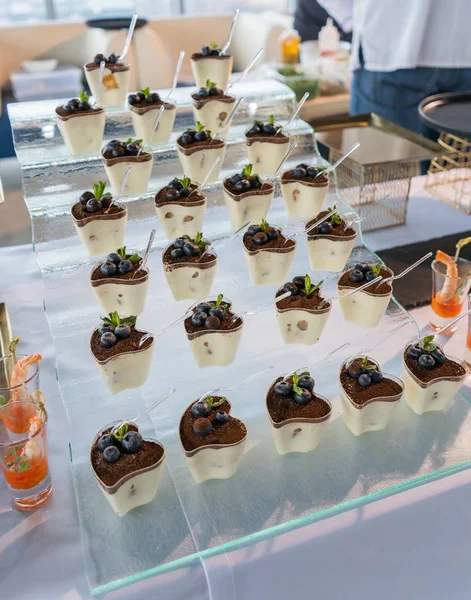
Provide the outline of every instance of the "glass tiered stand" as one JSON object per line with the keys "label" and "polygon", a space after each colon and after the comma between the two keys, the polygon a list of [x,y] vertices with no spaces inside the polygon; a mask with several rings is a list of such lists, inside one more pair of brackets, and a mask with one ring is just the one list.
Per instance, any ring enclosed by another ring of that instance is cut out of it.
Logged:
{"label": "glass tiered stand", "polygon": [[[213,598],[230,600],[236,596],[229,579],[214,574],[208,563],[209,556],[220,555],[230,571],[227,552],[471,466],[471,417],[467,401],[458,394],[446,412],[416,416],[402,400],[387,429],[355,438],[345,426],[339,401],[338,372],[342,360],[383,341],[372,353],[385,371],[400,376],[402,348],[418,332],[414,321],[393,298],[379,326],[372,331],[344,321],[336,301],[320,342],[313,346],[283,345],[273,307],[247,318],[236,360],[229,367],[197,368],[181,324],[157,339],[152,368],[145,386],[113,395],[108,391],[89,352],[89,337],[102,314],[88,281],[95,259],[87,257],[73,226],[69,210],[81,193],[106,176],[99,156],[69,157],[54,121],[54,110],[59,101],[8,105],[17,154],[22,167],[24,196],[32,218],[34,246],[44,279],[45,309],[55,343],[58,381],[69,421],[70,453],[87,572],[92,594],[100,594],[167,571],[188,566],[204,568]],[[142,433],[158,438],[166,448],[166,472],[155,500],[121,518],[113,513],[95,482],[89,463],[89,447],[97,430],[115,419],[133,418],[172,386],[177,392],[139,423]],[[266,367],[274,367],[259,378],[228,393],[233,415],[246,422],[249,444],[232,479],[195,483],[186,465],[178,434],[178,423],[185,408],[209,389],[234,385]],[[161,254],[167,243],[157,219],[153,200],[156,191],[181,172],[174,140],[193,122],[188,89],[177,89],[178,113],[171,142],[154,148],[154,167],[147,195],[125,198],[129,213],[125,242],[128,248],[143,251],[152,228],[158,229],[150,259],[150,287],[145,312],[139,317],[140,328],[156,333],[183,315],[193,301],[174,301],[162,271]],[[309,454],[276,454],[265,406],[265,394],[274,378],[300,367],[311,365],[347,341],[350,345],[310,371],[316,380],[316,391],[333,402],[333,417],[319,447]],[[251,119],[275,114],[278,123],[288,119],[297,101],[290,89],[274,81],[235,86],[234,93],[244,98],[228,138],[228,147],[221,178],[238,171],[247,162],[243,133]],[[251,311],[273,300],[276,286],[255,287],[250,284],[240,236],[220,250],[213,292],[231,298],[235,311]],[[208,205],[203,234],[215,242],[232,234],[219,182],[208,186]],[[322,163],[310,125],[297,120],[290,131],[299,144],[287,167],[303,162]],[[106,139],[132,137],[131,117],[124,108],[107,110]],[[269,222],[295,230],[304,223],[287,219],[277,181],[275,198],[268,214]],[[300,235],[290,277],[309,272],[305,237]],[[379,259],[364,245],[361,235],[348,264]],[[311,272],[314,282],[324,278],[323,295],[335,295],[337,275]],[[337,203],[342,213],[351,212],[332,184],[325,206]]]}

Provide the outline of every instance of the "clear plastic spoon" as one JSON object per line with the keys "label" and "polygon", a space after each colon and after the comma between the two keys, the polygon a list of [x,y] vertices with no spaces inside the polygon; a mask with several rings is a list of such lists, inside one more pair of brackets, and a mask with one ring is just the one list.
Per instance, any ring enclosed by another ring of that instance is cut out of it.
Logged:
{"label": "clear plastic spoon", "polygon": [[231,43],[235,28],[239,13],[239,9],[236,9],[230,28],[229,32],[228,37],[225,44],[223,46],[220,51],[220,55],[224,55]]}
{"label": "clear plastic spoon", "polygon": [[249,72],[253,67],[263,52],[265,48],[260,48],[250,63],[246,67],[240,76],[237,80],[229,83],[224,91],[224,95],[227,95],[229,91],[233,86],[241,83],[245,78]]}
{"label": "clear plastic spoon", "polygon": [[139,271],[144,269],[151,251],[152,245],[155,237],[156,231],[157,230],[153,229],[150,234],[150,235],[147,247],[140,266],[133,274],[130,280],[134,279],[135,276]]}
{"label": "clear plastic spoon", "polygon": [[168,94],[164,102],[165,103],[166,103],[173,93],[177,86],[180,73],[185,55],[185,51],[181,51],[179,57],[176,68],[172,85]]}
{"label": "clear plastic spoon", "polygon": [[333,210],[329,212],[310,226],[308,229],[304,229],[298,232],[294,233],[286,238],[285,243],[289,240],[291,240],[295,237],[299,236],[300,235],[307,234],[325,221],[335,214],[336,210],[337,209],[333,209]]}
{"label": "clear plastic spoon", "polygon": [[223,157],[219,156],[218,156],[207,173],[203,180],[188,196],[189,197],[193,194],[201,191],[205,186],[214,170],[221,161]]}
{"label": "clear plastic spoon", "polygon": [[239,312],[239,313],[233,315],[229,323],[229,327],[234,321],[242,317],[254,315],[267,309],[274,305],[278,302],[282,300],[291,296],[291,292],[285,292],[285,293],[275,298],[268,303],[261,306],[254,310],[250,311]]}
{"label": "clear plastic spoon", "polygon": [[226,387],[212,389],[201,396],[196,402],[202,402],[206,398],[220,392],[226,392],[234,389],[256,379],[262,375],[268,372],[274,368],[272,365],[261,370],[241,381],[234,385]]}
{"label": "clear plastic spoon", "polygon": [[332,302],[333,300],[344,299],[349,297],[360,291],[361,291],[374,284],[379,282],[383,279],[382,276],[379,276],[369,282],[364,283],[363,285],[350,291],[343,295],[332,296],[327,298],[320,302],[317,308],[320,309],[323,304],[327,302]]}
{"label": "clear plastic spoon", "polygon": [[318,172],[314,178],[314,179],[320,176],[321,175],[325,175],[333,171],[352,153],[360,146],[360,142],[355,142],[357,143],[353,144],[351,148],[332,165]]}
{"label": "clear plastic spoon", "polygon": [[176,391],[176,388],[172,388],[166,392],[163,396],[159,398],[146,409],[140,413],[134,418],[123,421],[113,427],[111,433],[117,432],[123,425],[133,423],[135,424],[139,419],[148,414],[161,404]]}
{"label": "clear plastic spoon", "polygon": [[105,66],[106,64],[104,60],[103,59],[100,63],[99,72],[99,80],[98,91],[95,99],[93,105],[94,106],[98,105],[101,95],[103,86],[103,82]]}
{"label": "clear plastic spoon", "polygon": [[218,139],[227,131],[230,126],[234,116],[240,105],[243,100],[242,96],[241,98],[239,98],[234,107],[232,111],[226,121],[225,125],[219,130],[217,134],[214,135],[213,139]]}
{"label": "clear plastic spoon", "polygon": [[352,219],[347,222],[345,220],[344,231],[345,231],[354,224],[357,224],[363,221],[384,202],[392,196],[392,193],[388,193],[382,198],[373,205],[363,216]]}
{"label": "clear plastic spoon", "polygon": [[385,279],[383,283],[388,283],[396,280],[401,278],[407,274],[433,255],[433,252],[429,252],[421,258],[401,272],[401,273],[392,276]]}
{"label": "clear plastic spoon", "polygon": [[291,372],[284,376],[283,381],[286,381],[296,373],[312,370],[313,367],[325,361],[339,351],[350,346],[350,342],[347,342],[333,350],[323,357],[319,359],[310,365],[305,367],[299,368]]}
{"label": "clear plastic spoon", "polygon": [[278,174],[285,163],[294,151],[297,146],[298,146],[298,142],[294,141],[293,141],[290,146],[287,152],[277,168],[274,173],[274,176]]}
{"label": "clear plastic spoon", "polygon": [[279,134],[283,129],[287,129],[296,118],[310,94],[307,91],[299,102],[296,109],[290,118],[285,124],[280,127],[279,128],[275,135],[275,136]]}
{"label": "clear plastic spoon", "polygon": [[134,13],[129,26],[128,33],[126,38],[125,45],[121,54],[118,58],[118,62],[123,60],[128,52],[129,50],[132,38],[135,28],[137,22],[138,14]]}

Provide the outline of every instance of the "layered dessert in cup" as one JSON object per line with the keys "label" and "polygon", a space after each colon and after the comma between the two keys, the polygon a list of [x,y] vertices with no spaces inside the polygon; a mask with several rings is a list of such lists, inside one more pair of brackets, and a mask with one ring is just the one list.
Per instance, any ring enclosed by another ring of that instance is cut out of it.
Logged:
{"label": "layered dessert in cup", "polygon": [[332,407],[328,400],[314,391],[315,382],[308,371],[294,373],[285,377],[278,377],[269,388],[266,398],[266,405],[272,432],[277,452],[281,455],[294,452],[306,453],[316,449],[325,431],[332,412]]}
{"label": "layered dessert in cup", "polygon": [[300,344],[311,345],[318,342],[324,329],[332,307],[332,303],[321,296],[321,288],[323,281],[313,284],[309,275],[297,276],[291,281],[284,284],[276,293],[276,298],[288,292],[292,294],[276,303],[276,315],[281,334],[285,344]]}
{"label": "layered dessert in cup", "polygon": [[175,300],[190,299],[202,299],[209,296],[216,272],[217,260],[217,255],[210,247],[210,242],[204,239],[202,233],[198,232],[194,238],[187,236],[178,237],[163,251],[162,260],[164,273]]}
{"label": "layered dessert in cup", "polygon": [[198,187],[187,177],[182,178],[175,178],[169,182],[166,186],[158,191],[155,197],[155,202],[156,212],[165,234],[168,240],[179,236],[187,235],[194,238],[202,228],[207,205],[207,199],[205,194],[200,190],[195,191]]}
{"label": "layered dessert in cup", "polygon": [[226,479],[233,476],[238,468],[239,460],[246,447],[247,431],[245,424],[231,415],[231,405],[227,398],[219,396],[207,396],[189,405],[182,417],[179,429],[180,439],[189,469],[196,482],[200,483],[210,479]]}
{"label": "layered dessert in cup", "polygon": [[[134,140],[130,137],[127,141],[112,140],[102,149],[102,155],[105,171],[115,195],[132,195],[143,194],[147,192],[149,180],[151,175],[153,163],[153,154],[143,150],[142,139]],[[126,176],[126,182],[123,190],[123,181]],[[129,174],[127,174],[129,168]]]}
{"label": "layered dessert in cup", "polygon": [[232,55],[222,54],[217,44],[212,42],[208,45],[202,47],[201,51],[191,55],[190,62],[196,85],[200,88],[205,87],[207,80],[214,82],[214,86],[225,90],[228,85],[232,70],[233,62]]}
{"label": "layered dessert in cup", "polygon": [[[334,272],[340,272],[345,268],[356,241],[357,233],[354,228],[348,225],[338,212],[334,212],[332,216],[322,223],[307,233],[307,245],[310,268],[313,270],[320,270]],[[306,223],[306,230],[323,217],[336,208],[334,207],[321,212]]]}
{"label": "layered dessert in cup", "polygon": [[280,284],[287,279],[287,274],[293,261],[296,247],[296,241],[284,236],[280,228],[270,225],[264,220],[258,225],[250,225],[243,237],[243,244],[251,281],[255,285],[263,285]]}
{"label": "layered dessert in cup", "polygon": [[216,134],[225,127],[228,118],[233,111],[236,100],[235,96],[226,95],[223,89],[217,87],[214,81],[207,80],[204,86],[191,95],[193,102],[192,104],[195,123],[199,122],[204,123],[206,128],[212,132],[212,134]]}
{"label": "layered dessert in cup", "polygon": [[366,432],[382,430],[386,427],[394,410],[402,396],[404,389],[404,383],[396,377],[382,372],[378,362],[366,356],[359,355],[344,362],[341,367],[339,373],[340,395],[343,411],[344,420],[348,428],[354,435],[358,436]]}
{"label": "layered dessert in cup", "polygon": [[226,143],[222,140],[217,138],[213,138],[210,131],[202,123],[198,122],[196,126],[196,130],[190,129],[186,130],[177,140],[177,151],[184,175],[196,183],[202,183],[213,166],[217,158],[221,158],[220,163],[213,170],[207,182],[213,182],[218,180],[224,157],[226,148]]}
{"label": "layered dessert in cup", "polygon": [[99,303],[106,313],[116,312],[126,315],[138,315],[143,312],[147,296],[149,280],[149,269],[142,266],[142,257],[136,253],[128,253],[125,246],[109,254],[104,262],[97,263],[92,270],[90,277],[91,286]]}
{"label": "layered dessert in cup", "polygon": [[227,366],[234,361],[241,338],[243,326],[243,319],[232,312],[232,304],[230,300],[225,299],[221,293],[216,299],[210,299],[195,305],[189,310],[189,315],[184,321],[184,325],[190,347],[198,367],[217,366]]}
{"label": "layered dessert in cup", "polygon": [[90,461],[92,470],[100,489],[114,511],[119,516],[124,516],[132,509],[152,502],[155,498],[164,468],[165,458],[165,451],[163,445],[155,439],[149,438],[143,438],[135,424],[117,421],[109,424],[98,432],[93,441],[90,450]]}
{"label": "layered dessert in cup", "polygon": [[339,302],[345,321],[352,322],[367,328],[376,328],[387,308],[392,297],[392,281],[381,281],[345,298],[341,298],[356,288],[360,287],[369,281],[373,281],[376,277],[380,276],[385,280],[395,275],[391,270],[379,264],[361,263],[343,273],[338,282]]}
{"label": "layered dessert in cup", "polygon": [[284,172],[281,178],[281,189],[282,195],[288,214],[292,216],[297,216],[309,219],[320,212],[329,187],[329,179],[328,174],[322,174],[326,167],[320,167],[310,166],[304,162],[292,169]]}
{"label": "layered dessert in cup", "polygon": [[415,413],[420,414],[431,411],[442,411],[447,408],[455,395],[463,384],[467,374],[466,364],[462,360],[446,355],[440,346],[434,342],[434,335],[424,337],[420,341],[408,345],[403,352],[403,359],[404,367],[403,378],[405,390],[405,398],[410,407]]}
{"label": "layered dessert in cup", "polygon": [[154,347],[154,337],[150,333],[136,328],[136,316],[121,318],[117,312],[113,312],[106,317],[102,317],[103,323],[94,330],[90,339],[90,350],[101,374],[111,392],[116,394],[126,389],[139,387],[143,385],[147,379],[149,373]]}
{"label": "layered dessert in cup", "polygon": [[223,195],[228,212],[232,227],[238,229],[248,222],[259,223],[264,220],[267,214],[274,196],[274,185],[268,182],[262,180],[258,174],[253,173],[253,165],[247,164],[242,171],[224,179],[223,184]]}
{"label": "layered dessert in cup", "polygon": [[103,108],[94,107],[89,103],[88,94],[82,91],[78,98],[74,98],[70,100],[64,105],[58,106],[55,111],[56,115],[56,122],[65,144],[70,154],[76,154],[98,152],[102,145],[106,118]]}
{"label": "layered dessert in cup", "polygon": [[[128,64],[118,61],[118,57],[113,52],[108,58],[101,54],[97,54],[92,61],[84,65],[84,70],[87,82],[95,99],[99,99],[101,106],[121,106],[125,104],[129,88],[130,74],[130,68]],[[102,82],[100,87],[100,65],[103,60],[105,64]]]}
{"label": "layered dessert in cup", "polygon": [[246,139],[247,151],[249,163],[253,164],[257,172],[264,174],[274,174],[282,162],[289,149],[290,137],[281,131],[281,126],[275,125],[275,121],[272,114],[266,124],[256,119],[253,125],[246,133]]}
{"label": "layered dessert in cup", "polygon": [[101,181],[93,186],[93,191],[87,191],[82,194],[79,200],[72,206],[71,212],[75,228],[89,255],[94,256],[112,251],[123,244],[124,237],[127,220],[127,209],[124,205],[114,201],[110,193],[105,193],[106,183]]}
{"label": "layered dessert in cup", "polygon": [[[168,101],[164,102],[156,92],[151,92],[150,88],[148,87],[134,94],[129,95],[128,100],[129,108],[134,129],[137,138],[147,140],[149,144],[155,144],[169,142],[174,124],[177,110],[175,101]],[[162,105],[165,107],[154,134],[153,131],[154,125],[159,111]]]}

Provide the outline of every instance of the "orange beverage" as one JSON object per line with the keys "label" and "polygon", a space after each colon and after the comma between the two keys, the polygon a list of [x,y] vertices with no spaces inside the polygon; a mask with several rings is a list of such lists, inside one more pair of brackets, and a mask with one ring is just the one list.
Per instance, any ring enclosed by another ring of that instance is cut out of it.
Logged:
{"label": "orange beverage", "polygon": [[433,295],[431,304],[432,308],[436,314],[442,317],[447,318],[452,318],[457,317],[461,313],[464,302],[464,297],[460,296],[456,296],[446,301],[439,301],[434,293]]}
{"label": "orange beverage", "polygon": [[299,56],[299,48],[301,40],[299,33],[295,30],[287,30],[281,35],[280,40],[280,62],[287,64],[294,64],[298,62]]}
{"label": "orange beverage", "polygon": [[[438,332],[442,329],[450,324],[450,322],[461,314],[471,283],[471,263],[463,258],[459,258],[456,262],[450,257],[442,252],[437,252],[437,256],[440,256],[440,261],[436,259],[432,262],[432,292],[431,307],[433,311],[429,323],[432,330]],[[445,331],[443,335],[451,335],[458,329],[456,324]]]}
{"label": "orange beverage", "polygon": [[44,480],[48,473],[48,465],[47,454],[29,460],[27,456],[21,455],[21,450],[14,448],[6,453],[5,459],[2,465],[3,473],[6,481],[11,488],[22,490],[27,490],[36,487]]}

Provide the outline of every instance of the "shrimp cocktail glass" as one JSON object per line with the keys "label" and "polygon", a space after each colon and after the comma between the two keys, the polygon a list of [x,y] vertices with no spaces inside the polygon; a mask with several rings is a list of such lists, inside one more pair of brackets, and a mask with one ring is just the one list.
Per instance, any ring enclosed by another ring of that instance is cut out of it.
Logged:
{"label": "shrimp cocktail glass", "polygon": [[[433,312],[429,325],[434,331],[438,331],[449,324],[454,318],[460,315],[464,306],[471,283],[471,262],[458,256],[459,250],[463,245],[463,241],[471,240],[471,237],[466,240],[460,240],[457,245],[457,253],[452,257],[441,251],[437,251],[435,259],[432,263],[432,299],[431,304]],[[450,335],[456,331],[457,325],[446,331],[445,335]]]}
{"label": "shrimp cocktail glass", "polygon": [[39,362],[42,356],[38,354],[32,354],[27,356],[14,353],[0,359],[0,406],[10,402],[19,401],[38,400],[39,378]]}
{"label": "shrimp cocktail glass", "polygon": [[0,406],[0,465],[6,482],[10,490],[13,505],[20,510],[25,511],[34,510],[46,504],[52,496],[52,487],[48,464],[46,432],[47,428],[47,415],[41,403],[20,400],[11,402]]}

